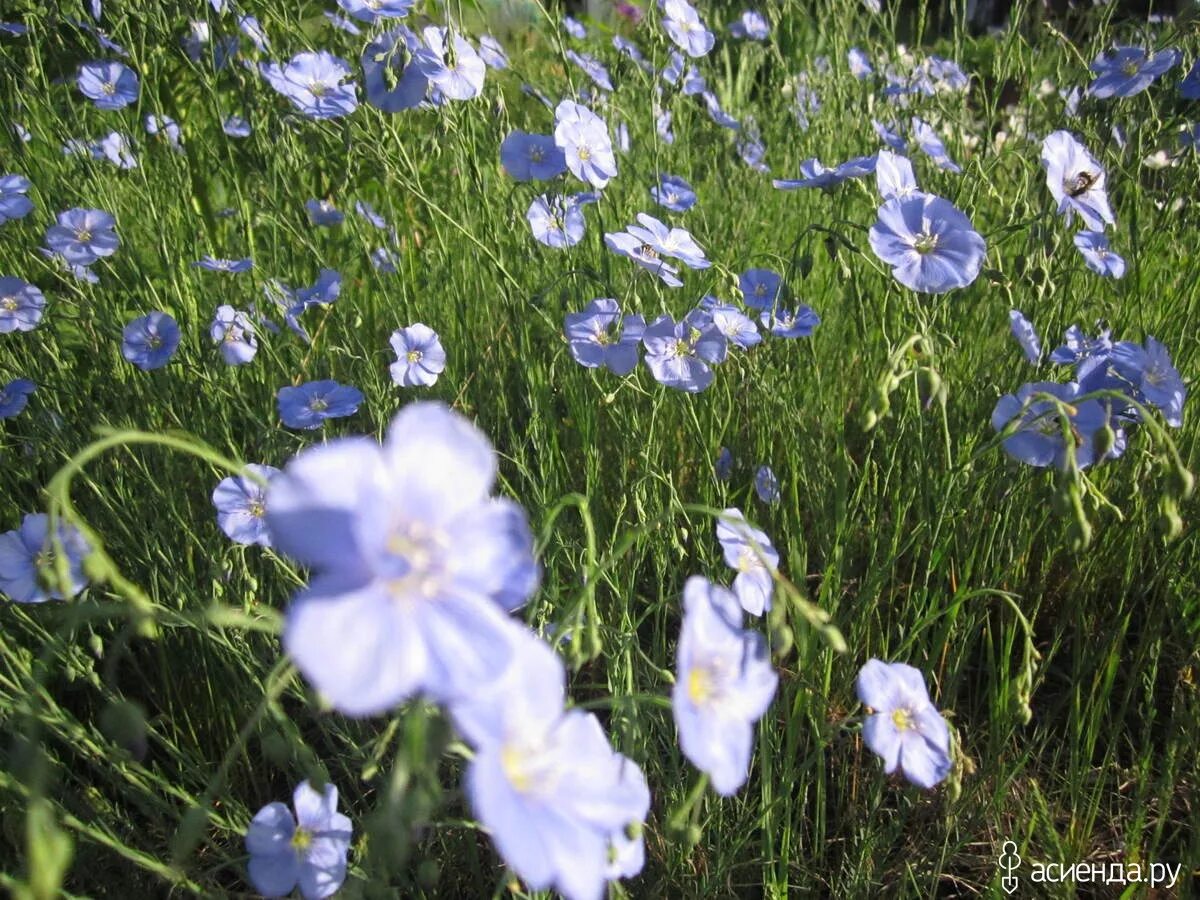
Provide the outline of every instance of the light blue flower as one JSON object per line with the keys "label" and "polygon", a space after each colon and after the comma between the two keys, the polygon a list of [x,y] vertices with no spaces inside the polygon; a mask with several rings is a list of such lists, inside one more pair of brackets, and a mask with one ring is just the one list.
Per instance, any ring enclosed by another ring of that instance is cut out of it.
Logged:
{"label": "light blue flower", "polygon": [[884,760],[885,772],[891,774],[899,768],[911,782],[925,788],[932,788],[949,774],[951,767],[949,729],[944,719],[931,702],[920,671],[903,663],[886,663],[872,658],[863,667],[855,681],[858,699],[873,711],[863,724],[863,739],[867,746]]}
{"label": "light blue flower", "polygon": [[289,896],[298,885],[303,900],[323,900],[337,892],[345,879],[348,853],[352,834],[352,824],[346,816],[336,811],[338,794],[336,787],[328,783],[321,794],[304,781],[295,789],[293,800],[296,816],[283,803],[273,802],[261,808],[248,825],[245,841],[249,855],[248,874],[256,890],[265,897],[278,898]]}

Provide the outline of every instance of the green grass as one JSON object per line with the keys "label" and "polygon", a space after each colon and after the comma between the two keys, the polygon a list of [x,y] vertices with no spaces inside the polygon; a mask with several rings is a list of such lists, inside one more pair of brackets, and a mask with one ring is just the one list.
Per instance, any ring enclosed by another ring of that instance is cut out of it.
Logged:
{"label": "green grass", "polygon": [[[1158,505],[1170,489],[1169,445],[1143,426],[1122,458],[1091,470],[1081,506],[1092,536],[1083,548],[1067,482],[1007,459],[988,422],[996,399],[1028,380],[1068,376],[1027,365],[1007,333],[1010,307],[1029,314],[1051,349],[1067,326],[1106,320],[1120,339],[1161,338],[1186,379],[1200,367],[1197,155],[1157,172],[1140,164],[1196,112],[1177,96],[1178,69],[1135,99],[1086,103],[1075,121],[1037,86],[1087,84],[1086,62],[1112,42],[1138,42],[1142,32],[1093,11],[1062,38],[1021,5],[1017,28],[975,39],[943,13],[944,33],[869,15],[857,2],[770,5],[771,45],[723,45],[701,66],[726,110],[757,119],[774,177],[790,177],[809,155],[831,164],[877,148],[869,118],[939,117],[961,177],[914,157],[920,183],[963,209],[988,241],[987,272],[966,291],[919,298],[893,282],[866,245],[877,202],[870,180],[824,191],[778,192],[747,166],[694,98],[663,98],[674,111],[674,146],[656,140],[649,80],[602,43],[618,84],[607,119],[627,122],[633,143],[576,249],[559,253],[534,244],[523,218],[536,186],[516,184],[498,168],[498,143],[512,128],[548,132],[553,115],[518,89],[527,80],[556,98],[582,79],[550,32],[508,38],[514,71],[490,75],[483,99],[388,117],[367,106],[337,122],[302,121],[249,70],[192,65],[178,48],[187,15],[213,18],[206,3],[111,3],[105,20],[142,78],[139,106],[103,114],[79,97],[70,76],[96,47],[41,4],[15,3],[32,34],[0,40],[0,98],[35,140],[0,136],[0,170],[29,176],[36,213],[0,228],[0,270],[40,284],[49,304],[35,332],[0,336],[0,380],[26,375],[39,385],[26,412],[0,425],[0,529],[66,495],[116,568],[74,603],[0,607],[0,885],[39,884],[83,896],[232,895],[246,890],[242,836],[252,813],[306,777],[331,778],[356,829],[345,896],[502,896],[512,887],[458,787],[466,750],[436,708],[416,705],[361,722],[330,714],[282,658],[277,630],[302,573],[271,552],[234,546],[219,532],[209,498],[225,458],[282,465],[300,448],[344,434],[381,434],[395,411],[416,398],[440,398],[475,420],[502,454],[501,489],[528,509],[546,575],[523,617],[534,627],[572,628],[570,697],[601,715],[618,749],[644,766],[653,794],[644,874],[613,889],[618,896],[945,896],[1000,892],[996,858],[1009,838],[1027,862],[1182,862],[1185,896],[1200,871],[1200,566],[1192,500],[1180,502],[1183,533],[1165,540]],[[759,729],[750,780],[736,798],[690,797],[697,775],[679,753],[668,703],[683,583],[691,573],[727,580],[708,509],[739,505],[780,548],[782,572],[845,636],[844,654],[784,601],[771,618],[781,687]],[[579,368],[561,340],[562,315],[604,295],[646,315],[683,314],[706,292],[731,300],[737,272],[752,266],[776,267],[824,320],[810,341],[771,341],[722,365],[710,390],[693,397],[659,387],[643,366],[626,381]],[[887,778],[860,738],[854,675],[870,656],[919,666],[957,734],[960,764],[948,784],[929,794]],[[1111,283],[1086,271],[1053,207],[1033,143],[1016,137],[1000,93],[1020,105],[1032,133],[1071,128],[1106,165],[1127,277]],[[647,210],[658,170],[688,177],[701,199],[682,219],[716,264],[670,292],[604,249],[602,237]],[[206,334],[216,306],[262,303],[261,282],[311,283],[324,265],[346,276],[339,302],[306,318],[315,343],[265,334],[252,365],[226,368]],[[970,92],[923,99],[911,111],[891,110],[844,69],[849,46],[891,54],[896,33],[961,62],[973,77]],[[35,251],[54,213],[78,205],[114,213],[122,243],[94,288],[65,277]],[[273,396],[281,386],[318,377],[356,384],[367,396],[360,412],[314,435],[281,428]],[[362,43],[327,28],[316,5],[252,3],[280,57],[318,46],[356,61]],[[450,360],[435,388],[403,391],[390,384],[388,334],[418,320],[440,332]],[[120,359],[121,327],[151,308],[171,312],[185,331],[179,354],[165,370],[144,374]],[[894,357],[902,369],[933,368],[947,397],[925,410],[915,377],[904,378],[875,429],[863,428],[897,350],[916,335],[924,351]],[[126,172],[59,151],[70,137],[98,139],[115,128],[138,136],[140,168]],[[385,238],[350,212],[362,197],[397,226],[399,273],[378,274],[367,256]],[[834,70],[812,78],[823,105],[799,131],[784,88],[824,53]],[[173,446],[122,440],[46,488],[103,430],[192,435]],[[170,114],[182,124],[186,155],[145,137],[139,122],[147,113]],[[229,278],[190,267],[203,254],[255,257],[253,274]],[[349,215],[340,228],[311,229],[302,203],[328,195]],[[752,493],[753,469],[769,462],[782,481],[782,502],[766,507]],[[1195,411],[1185,407],[1185,428],[1170,435],[1187,467],[1197,468]],[[229,113],[245,114],[256,130],[243,142],[225,139],[219,123]],[[1197,50],[1196,33],[1160,25],[1151,40]],[[665,41],[649,26],[634,35],[658,66],[666,60]],[[731,482],[716,482],[711,464],[722,445],[738,460]],[[1114,122],[1130,130],[1124,151],[1109,135]],[[701,10],[714,28],[735,15]]]}

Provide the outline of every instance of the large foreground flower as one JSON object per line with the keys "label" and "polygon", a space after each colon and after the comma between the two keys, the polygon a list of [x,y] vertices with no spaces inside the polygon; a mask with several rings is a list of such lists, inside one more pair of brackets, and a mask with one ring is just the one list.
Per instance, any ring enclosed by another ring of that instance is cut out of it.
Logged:
{"label": "large foreground flower", "polygon": [[1070,223],[1073,213],[1079,213],[1088,229],[1101,232],[1108,226],[1116,223],[1110,206],[1105,187],[1106,174],[1104,169],[1085,147],[1068,131],[1061,130],[1052,133],[1043,140],[1041,161],[1046,171],[1047,185],[1058,205],[1058,211]]}
{"label": "large foreground flower", "polygon": [[477,818],[487,828],[502,858],[534,891],[554,887],[569,900],[601,900],[607,880],[636,874],[643,867],[644,851],[642,838],[628,835],[630,827],[639,830],[651,803],[645,776],[635,763],[613,750],[596,716],[578,709],[564,710],[564,665],[549,646],[517,623],[511,623],[514,647],[512,662],[501,678],[478,685],[476,691],[451,707],[455,722],[476,751],[466,774],[466,790]]}
{"label": "large foreground flower", "polygon": [[910,782],[925,788],[931,788],[946,777],[951,768],[949,727],[929,698],[922,674],[914,667],[901,663],[888,664],[872,658],[864,666],[857,677],[856,688],[860,701],[872,710],[863,725],[863,738],[868,747],[882,758],[888,775],[900,768]]}
{"label": "large foreground flower", "polygon": [[686,582],[684,593],[684,616],[678,650],[676,680],[671,699],[682,752],[698,768],[709,775],[718,794],[730,797],[747,779],[754,735],[754,724],[765,713],[774,696],[778,681],[762,634],[742,629],[743,610],[736,597],[729,591],[695,575]]}
{"label": "large foreground flower", "polygon": [[869,239],[872,249],[881,260],[892,267],[892,274],[903,285],[919,292],[940,293],[971,284],[978,276],[986,250],[984,239],[973,229],[970,220],[949,201],[924,192],[915,192],[907,197],[893,197],[879,209],[877,222],[870,228]]}
{"label": "large foreground flower", "polygon": [[[24,516],[20,528],[0,535],[0,593],[19,603],[39,603],[51,599],[64,599],[57,574],[55,540],[50,536],[49,517],[43,513],[31,513]],[[90,551],[89,545],[78,529],[68,523],[60,522],[57,529],[57,542],[66,556],[69,579],[69,596],[75,596],[86,586],[88,580],[83,570],[83,561]],[[48,583],[44,575],[44,571],[52,573]]]}
{"label": "large foreground flower", "polygon": [[275,548],[314,570],[311,584],[299,592],[287,614],[283,644],[301,670],[340,712],[359,716],[382,712],[421,691],[443,701],[473,690],[502,674],[509,660],[511,631],[506,613],[525,603],[540,579],[525,511],[510,500],[490,497],[497,470],[496,454],[482,433],[467,420],[439,403],[414,403],[395,416],[382,447],[368,438],[345,438],[301,451],[271,483],[267,499],[267,520]]}

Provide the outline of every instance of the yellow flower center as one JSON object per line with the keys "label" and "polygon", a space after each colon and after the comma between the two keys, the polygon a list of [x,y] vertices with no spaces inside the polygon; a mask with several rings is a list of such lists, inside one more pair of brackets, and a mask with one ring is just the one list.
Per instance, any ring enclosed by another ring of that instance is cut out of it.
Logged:
{"label": "yellow flower center", "polygon": [[892,719],[893,723],[898,730],[904,731],[916,728],[911,710],[904,708],[897,708],[892,713]]}
{"label": "yellow flower center", "polygon": [[306,853],[312,845],[314,836],[310,831],[302,827],[298,827],[295,831],[291,840],[291,847],[299,853]]}

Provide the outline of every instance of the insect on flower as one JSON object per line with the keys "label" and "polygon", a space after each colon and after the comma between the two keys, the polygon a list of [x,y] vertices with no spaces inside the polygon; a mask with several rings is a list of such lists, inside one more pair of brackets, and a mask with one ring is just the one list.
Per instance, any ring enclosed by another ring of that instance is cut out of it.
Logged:
{"label": "insect on flower", "polygon": [[1073,198],[1079,197],[1097,183],[1101,177],[1100,173],[1095,173],[1084,170],[1069,178],[1064,180],[1064,189],[1067,195]]}

